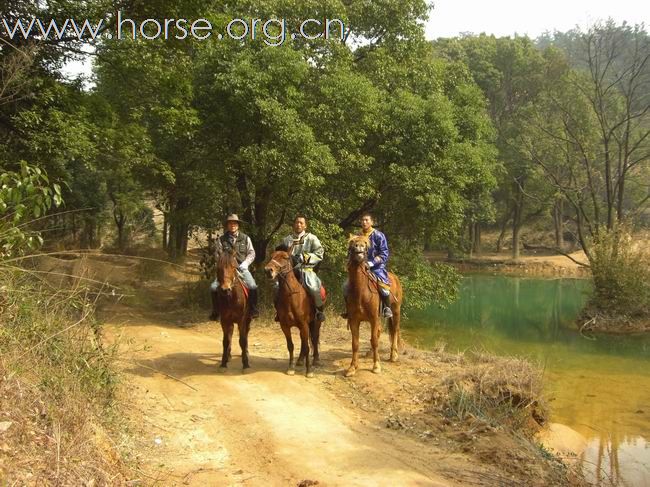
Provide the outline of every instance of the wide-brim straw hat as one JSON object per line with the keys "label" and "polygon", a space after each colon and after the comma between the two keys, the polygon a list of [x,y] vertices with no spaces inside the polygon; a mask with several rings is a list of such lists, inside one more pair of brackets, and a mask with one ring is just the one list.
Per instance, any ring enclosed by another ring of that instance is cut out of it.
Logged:
{"label": "wide-brim straw hat", "polygon": [[231,221],[239,223],[244,223],[243,220],[240,220],[237,214],[230,214],[226,217],[225,221],[226,223]]}

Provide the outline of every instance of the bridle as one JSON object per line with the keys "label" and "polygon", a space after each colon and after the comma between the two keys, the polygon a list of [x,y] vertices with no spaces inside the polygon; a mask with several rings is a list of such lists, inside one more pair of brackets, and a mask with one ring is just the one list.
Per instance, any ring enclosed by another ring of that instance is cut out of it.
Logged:
{"label": "bridle", "polygon": [[291,259],[290,254],[285,264],[280,263],[275,259],[271,259],[269,262],[275,264],[278,268],[277,278],[283,283],[285,284],[291,295],[298,292],[298,290],[293,290],[287,278],[289,274],[293,272],[293,267],[291,264]]}
{"label": "bridle", "polygon": [[373,293],[378,293],[377,283],[377,279],[372,273],[365,259],[359,263],[355,262],[352,258],[353,255],[363,255],[367,254],[367,246],[364,251],[360,251],[350,252],[350,257],[348,261],[348,265],[352,264],[356,265],[361,268],[361,272],[365,275],[368,281],[368,286],[369,290]]}
{"label": "bridle", "polygon": [[[227,265],[233,269],[233,276],[230,288],[226,289],[219,287],[218,291],[227,295],[230,295],[234,286],[240,279],[236,269],[237,266],[231,260],[228,262],[223,262],[224,265],[221,267],[222,279],[220,279],[220,283],[223,284],[221,281],[225,276],[225,266]],[[221,262],[217,262],[217,275],[218,275],[220,267]],[[233,253],[229,252],[225,255],[229,255],[233,260],[234,258]]]}

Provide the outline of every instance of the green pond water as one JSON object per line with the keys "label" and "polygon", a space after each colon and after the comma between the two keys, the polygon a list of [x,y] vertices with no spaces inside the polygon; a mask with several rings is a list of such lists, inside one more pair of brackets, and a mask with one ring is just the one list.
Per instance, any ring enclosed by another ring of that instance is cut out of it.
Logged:
{"label": "green pond water", "polygon": [[502,355],[525,357],[544,367],[546,392],[552,408],[551,421],[567,425],[582,434],[587,440],[587,448],[579,458],[588,480],[600,485],[650,486],[650,336],[584,338],[573,323],[591,290],[589,281],[574,279],[546,279],[483,275],[468,275],[463,278],[459,300],[444,310],[434,306],[418,311],[412,311],[402,325],[404,337],[422,348],[431,348],[441,342],[447,343],[447,351],[478,349]]}

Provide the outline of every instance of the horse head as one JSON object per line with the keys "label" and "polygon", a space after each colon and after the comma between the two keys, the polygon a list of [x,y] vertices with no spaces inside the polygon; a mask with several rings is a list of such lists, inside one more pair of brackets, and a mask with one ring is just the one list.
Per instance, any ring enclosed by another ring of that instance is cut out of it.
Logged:
{"label": "horse head", "polygon": [[231,292],[237,275],[236,272],[238,266],[236,258],[235,258],[234,250],[232,251],[224,251],[220,253],[217,262],[217,278],[220,285],[220,290],[228,294]]}
{"label": "horse head", "polygon": [[269,261],[264,268],[266,274],[269,279],[274,280],[278,278],[278,277],[287,273],[291,270],[291,263],[290,256],[286,249],[278,247],[273,253]]}
{"label": "horse head", "polygon": [[369,241],[367,237],[360,235],[355,236],[351,235],[349,239],[348,246],[348,251],[350,262],[358,264],[366,263],[369,246]]}

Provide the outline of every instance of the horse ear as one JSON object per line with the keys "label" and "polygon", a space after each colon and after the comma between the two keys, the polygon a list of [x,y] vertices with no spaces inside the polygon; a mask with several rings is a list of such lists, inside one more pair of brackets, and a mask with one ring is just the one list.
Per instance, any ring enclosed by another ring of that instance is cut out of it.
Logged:
{"label": "horse ear", "polygon": [[276,245],[275,251],[281,251],[288,252],[289,248],[288,247],[285,243],[282,243],[277,246]]}
{"label": "horse ear", "polygon": [[350,233],[348,238],[348,242],[352,242],[356,237],[356,235],[355,235],[351,233]]}

